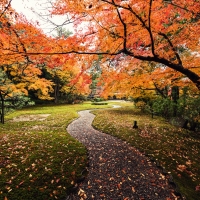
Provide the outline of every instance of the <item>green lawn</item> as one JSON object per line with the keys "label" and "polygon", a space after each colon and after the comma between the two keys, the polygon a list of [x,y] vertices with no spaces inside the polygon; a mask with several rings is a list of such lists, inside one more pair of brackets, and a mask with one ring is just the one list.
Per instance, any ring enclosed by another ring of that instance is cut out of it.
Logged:
{"label": "green lawn", "polygon": [[[87,164],[86,150],[84,146],[70,136],[66,131],[66,127],[72,120],[78,116],[77,113],[78,110],[99,108],[107,107],[111,105],[92,105],[89,101],[88,103],[72,105],[66,105],[40,106],[23,109],[6,116],[5,124],[0,124],[0,200],[8,199],[9,200],[38,200],[63,199],[68,191],[73,187],[77,179],[81,177],[81,173]],[[38,116],[38,114],[50,114],[45,120],[41,121],[37,120],[33,121],[20,121],[18,122],[11,120],[15,117],[20,116],[27,119],[34,115]]]}
{"label": "green lawn", "polygon": [[[200,135],[169,125],[166,121],[161,118],[156,117],[153,119],[138,110],[134,109],[132,103],[122,102],[111,102],[107,105],[93,105],[89,102],[86,103],[73,105],[41,106],[27,108],[15,112],[6,117],[5,124],[0,124],[0,200],[26,200],[46,200],[57,199],[61,200],[65,198],[67,192],[76,184],[76,180],[81,177],[81,173],[87,165],[86,149],[66,132],[66,128],[69,123],[78,116],[77,111],[86,109],[103,108],[109,107],[113,104],[120,104],[123,108],[100,110],[93,111],[97,115],[93,125],[97,128],[127,141],[132,145],[154,158],[159,160],[161,164],[169,172],[171,172],[182,193],[190,200],[197,200],[200,194],[195,188],[200,185]],[[27,121],[15,122],[11,119],[22,116],[39,115],[37,114],[50,114],[45,120],[41,121],[37,120],[33,121]],[[134,119],[138,121],[139,129],[132,129]]]}
{"label": "green lawn", "polygon": [[[158,117],[152,119],[150,115],[146,115],[139,110],[130,107],[128,108],[124,108],[107,110],[101,111],[92,111],[97,115],[93,123],[94,127],[104,132],[120,138],[126,141],[146,154],[153,158],[158,160],[161,164],[168,172],[172,174],[175,181],[178,185],[182,194],[187,197],[188,200],[195,200],[199,199],[200,195],[199,191],[198,186],[200,186],[200,134],[198,133],[190,132],[183,129],[172,126],[163,119]],[[133,120],[137,120],[139,128],[137,129],[133,129]]]}

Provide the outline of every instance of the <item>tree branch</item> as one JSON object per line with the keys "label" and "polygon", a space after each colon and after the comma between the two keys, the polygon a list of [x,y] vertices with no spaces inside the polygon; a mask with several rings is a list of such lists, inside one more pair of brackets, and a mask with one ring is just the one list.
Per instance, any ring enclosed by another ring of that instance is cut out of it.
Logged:
{"label": "tree branch", "polygon": [[164,98],[168,97],[164,94],[164,93],[160,88],[159,89],[157,85],[154,81],[153,83],[157,92]]}
{"label": "tree branch", "polygon": [[[126,49],[127,37],[127,26],[125,22],[124,22],[118,9],[117,7],[116,11],[117,9],[117,13],[120,20],[123,26],[124,31],[123,32],[124,37],[123,40],[124,40],[123,45],[123,49],[125,50]],[[114,0],[111,1],[114,3]]]}
{"label": "tree branch", "polygon": [[155,57],[156,56],[155,53],[155,49],[153,36],[151,28],[151,16],[152,6],[153,0],[150,0],[149,10],[148,23],[148,29],[147,29],[149,33],[151,40],[152,53]]}
{"label": "tree branch", "polygon": [[30,52],[24,53],[26,52],[21,52],[14,54],[8,54],[0,55],[0,57],[4,56],[17,55],[40,55],[56,55],[73,54],[92,55],[110,55],[110,56],[114,55],[118,55],[122,53],[128,56],[130,56],[143,61],[151,61],[163,64],[166,66],[170,67],[170,68],[183,74],[191,80],[196,86],[200,91],[200,79],[199,75],[189,69],[185,68],[180,64],[176,64],[164,58],[160,58],[157,56],[147,56],[135,55],[131,52],[127,50],[122,49],[117,52],[113,53],[105,52],[82,52],[76,51],[58,52],[45,53],[43,52]]}
{"label": "tree branch", "polygon": [[10,0],[8,4],[3,11],[0,16],[0,18],[1,18],[9,7],[10,7],[12,0]]}
{"label": "tree branch", "polygon": [[166,34],[159,32],[161,33],[157,33],[162,36],[166,39],[169,44],[171,48],[175,54],[178,61],[179,65],[182,65],[182,62],[180,57],[172,43],[169,38]]}
{"label": "tree branch", "polygon": [[24,55],[27,61],[27,62],[24,68],[23,69],[22,74],[26,68],[27,66],[28,68],[29,63],[31,63],[33,62],[29,59],[25,45],[23,44],[21,40],[19,35],[18,35],[17,31],[9,26],[8,28],[9,28],[13,31],[19,42],[22,47],[23,51],[24,51]]}

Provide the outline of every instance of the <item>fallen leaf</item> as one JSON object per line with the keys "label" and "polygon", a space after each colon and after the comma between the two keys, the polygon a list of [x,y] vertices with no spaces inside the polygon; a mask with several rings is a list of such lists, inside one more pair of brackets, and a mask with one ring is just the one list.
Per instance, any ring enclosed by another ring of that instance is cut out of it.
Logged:
{"label": "fallen leaf", "polygon": [[184,165],[178,165],[177,170],[181,171],[182,173],[185,169],[186,170],[187,167]]}
{"label": "fallen leaf", "polygon": [[196,186],[195,190],[198,191],[200,191],[200,185]]}
{"label": "fallen leaf", "polygon": [[19,186],[23,184],[24,182],[25,181],[21,181],[19,184]]}
{"label": "fallen leaf", "polygon": [[70,175],[75,175],[75,171],[74,171],[70,173],[72,174]]}
{"label": "fallen leaf", "polygon": [[56,182],[57,183],[61,180],[59,179],[57,179]]}
{"label": "fallen leaf", "polygon": [[117,184],[118,189],[121,189],[121,185],[119,184]]}
{"label": "fallen leaf", "polygon": [[189,165],[189,167],[192,163],[189,159],[186,163],[186,165]]}

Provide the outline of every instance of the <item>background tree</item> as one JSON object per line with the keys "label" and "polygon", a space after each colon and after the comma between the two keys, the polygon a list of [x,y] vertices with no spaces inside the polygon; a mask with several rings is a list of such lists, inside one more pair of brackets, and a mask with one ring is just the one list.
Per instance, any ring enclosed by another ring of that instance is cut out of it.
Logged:
{"label": "background tree", "polygon": [[23,17],[21,17],[10,8],[9,4],[6,6],[4,5],[2,13],[0,16],[0,80],[1,118],[1,122],[4,123],[5,108],[16,108],[26,104],[29,102],[29,98],[24,97],[28,96],[30,91],[33,91],[37,98],[44,99],[50,99],[49,93],[52,89],[52,82],[40,77],[41,73],[41,70],[38,64],[40,60],[36,60],[35,56],[29,56],[26,54],[28,49],[41,47],[41,45],[36,44],[36,37],[42,38],[42,33],[37,29],[32,24],[27,22]]}
{"label": "background tree", "polygon": [[98,83],[102,72],[100,65],[102,57],[103,56],[99,56],[98,59],[99,60],[94,60],[94,61],[90,69],[89,70],[91,77],[91,83],[89,87],[91,90],[90,95],[89,93],[89,98],[93,98],[92,99],[96,96],[94,95],[99,95],[100,97],[100,94],[98,94],[98,90],[101,91],[101,87],[98,87]]}
{"label": "background tree", "polygon": [[[164,1],[160,0],[156,1],[132,0],[125,1],[119,0],[102,0],[82,1],[58,0],[52,3],[53,6],[50,14],[55,14],[60,15],[67,14],[67,20],[74,23],[74,35],[69,35],[65,30],[58,28],[59,37],[51,37],[46,35],[33,24],[29,22],[24,18],[12,12],[6,10],[2,16],[1,22],[0,35],[1,41],[0,45],[2,65],[11,66],[8,71],[15,81],[22,82],[19,78],[25,71],[31,75],[30,69],[33,70],[38,78],[37,84],[32,83],[27,90],[38,90],[37,94],[39,98],[48,96],[50,89],[44,85],[39,81],[41,77],[41,67],[43,64],[51,68],[61,67],[67,63],[73,76],[67,86],[72,91],[78,94],[89,91],[87,85],[90,81],[90,76],[86,73],[100,54],[102,57],[100,65],[102,69],[101,82],[104,89],[104,96],[110,95],[111,93],[125,96],[144,95],[148,95],[153,96],[155,92],[164,95],[165,88],[179,87],[181,89],[186,86],[191,90],[193,94],[199,94],[200,72],[199,63],[200,59],[199,54],[199,20],[200,6],[198,1],[185,1],[182,3],[175,1]],[[16,72],[12,65],[17,63],[19,71]]]}
{"label": "background tree", "polygon": [[57,34],[52,35],[56,38],[62,38],[62,37],[66,38],[73,34],[74,33],[62,26],[60,26],[55,29],[56,33]]}

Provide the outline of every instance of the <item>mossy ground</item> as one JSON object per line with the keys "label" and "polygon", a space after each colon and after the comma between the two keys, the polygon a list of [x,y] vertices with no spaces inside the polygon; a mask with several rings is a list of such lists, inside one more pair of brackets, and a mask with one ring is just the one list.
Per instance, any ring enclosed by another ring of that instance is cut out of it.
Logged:
{"label": "mossy ground", "polygon": [[[87,152],[84,146],[68,134],[66,130],[67,125],[75,118],[78,117],[77,112],[79,110],[109,107],[105,106],[91,105],[91,101],[83,104],[69,105],[59,105],[37,106],[16,111],[6,117],[5,124],[0,124],[0,200],[8,199],[9,200],[19,200],[32,199],[36,200],[64,199],[67,193],[81,175],[82,170],[87,166]],[[25,121],[14,121],[12,119],[20,116],[28,119]],[[40,114],[51,114],[44,120],[40,121]],[[32,116],[30,115],[38,116],[38,119],[30,120],[28,116]]]}

